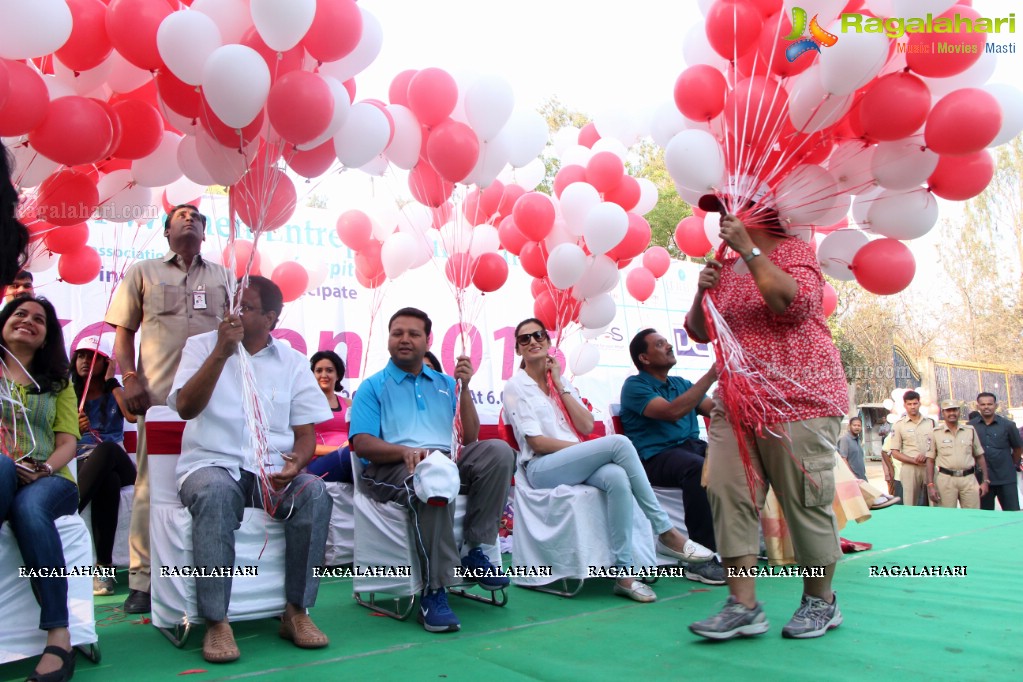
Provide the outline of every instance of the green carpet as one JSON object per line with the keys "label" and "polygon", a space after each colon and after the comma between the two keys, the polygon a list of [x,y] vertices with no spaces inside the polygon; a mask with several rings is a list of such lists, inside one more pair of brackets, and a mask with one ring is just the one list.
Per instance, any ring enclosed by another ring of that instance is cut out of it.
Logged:
{"label": "green carpet", "polygon": [[[345,679],[390,680],[582,680],[702,678],[708,680],[1023,680],[1023,623],[1018,574],[1023,561],[1023,515],[1009,513],[897,507],[879,511],[870,522],[845,528],[844,538],[875,543],[872,551],[847,556],[839,567],[835,582],[845,623],[821,639],[803,641],[783,640],[779,632],[797,605],[800,591],[798,578],[759,579],[758,590],[772,629],[758,638],[719,643],[702,641],[688,632],[686,625],[717,610],[726,598],[725,588],[708,588],[684,579],[660,579],[654,587],[660,600],[653,604],[639,604],[611,595],[611,580],[590,580],[580,594],[570,600],[512,587],[505,609],[451,597],[451,604],[463,622],[461,633],[428,634],[412,619],[404,623],[375,615],[352,601],[350,580],[324,581],[312,617],[333,641],[327,649],[303,652],[277,637],[275,621],[238,622],[234,626],[243,659],[230,665],[212,666],[201,658],[202,627],[193,632],[186,649],[176,650],[154,627],[124,618],[116,609],[125,596],[124,579],[116,596],[96,599],[103,659],[98,666],[80,658],[75,677],[78,682],[118,682],[122,680],[296,680]],[[870,567],[914,566],[965,565],[966,577],[870,577]],[[21,680],[31,672],[34,659],[0,666],[0,680]]]}

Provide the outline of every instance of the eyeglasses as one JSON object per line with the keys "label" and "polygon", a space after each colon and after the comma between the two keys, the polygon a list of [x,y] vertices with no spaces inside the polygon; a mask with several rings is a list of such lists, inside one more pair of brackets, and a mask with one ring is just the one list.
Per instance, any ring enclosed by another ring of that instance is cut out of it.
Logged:
{"label": "eyeglasses", "polygon": [[541,342],[549,339],[548,334],[542,330],[538,330],[530,333],[519,334],[516,338],[518,345],[525,345],[529,344],[531,339]]}
{"label": "eyeglasses", "polygon": [[257,308],[246,304],[241,304],[239,307],[239,311],[242,313],[257,312],[261,313],[263,312],[261,308]]}

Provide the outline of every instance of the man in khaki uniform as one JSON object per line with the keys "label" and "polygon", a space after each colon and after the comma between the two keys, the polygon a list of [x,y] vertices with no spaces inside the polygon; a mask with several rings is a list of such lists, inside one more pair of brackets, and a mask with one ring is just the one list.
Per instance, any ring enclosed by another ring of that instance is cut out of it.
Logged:
{"label": "man in khaki uniform", "polygon": [[931,448],[931,433],[935,425],[934,420],[920,415],[920,395],[914,391],[907,391],[904,395],[904,405],[907,414],[893,425],[890,456],[901,463],[901,475],[903,505],[915,506],[923,494],[927,479],[925,469],[927,454]]}
{"label": "man in khaki uniform", "polygon": [[[987,464],[978,434],[972,425],[959,423],[960,409],[955,400],[944,400],[941,404],[943,423],[934,429],[931,448],[927,455],[927,487],[932,506],[955,508],[958,502],[962,508],[980,509],[980,498],[987,493],[989,486]],[[977,467],[982,471],[982,482],[978,485],[977,478],[974,474]]]}
{"label": "man in khaki uniform", "polygon": [[[234,287],[234,279],[222,265],[204,260],[199,253],[205,237],[206,218],[192,205],[179,205],[166,218],[164,235],[170,248],[165,257],[140,261],[131,266],[116,291],[104,320],[115,327],[115,353],[121,372],[128,408],[138,416],[137,472],[129,536],[129,595],[122,608],[128,613],[150,612],[149,489],[145,416],[150,407],[165,405],[187,338],[214,330],[227,313],[228,285]],[[141,334],[137,364],[135,343],[137,331]]]}

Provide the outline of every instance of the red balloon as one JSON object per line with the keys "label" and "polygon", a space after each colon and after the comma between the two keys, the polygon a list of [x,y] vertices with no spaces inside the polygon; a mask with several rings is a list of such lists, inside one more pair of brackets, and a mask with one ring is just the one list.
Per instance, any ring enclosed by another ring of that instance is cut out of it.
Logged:
{"label": "red balloon", "polygon": [[7,101],[10,91],[10,82],[5,60],[0,59],[0,110],[1,112]]}
{"label": "red balloon", "polygon": [[[934,32],[932,33],[909,33],[906,53],[906,61],[908,69],[922,76],[937,77],[948,77],[962,72],[978,61],[985,49],[986,33],[980,32]],[[957,14],[972,21],[981,17],[976,10],[959,3],[941,14],[939,18],[951,19]],[[939,43],[946,43],[953,49],[948,52],[940,52],[934,47]]]}
{"label": "red balloon", "polygon": [[606,254],[609,258],[618,261],[620,268],[622,261],[626,262],[642,253],[648,247],[651,237],[651,227],[646,219],[634,213],[628,213],[628,227],[625,237]]}
{"label": "red balloon", "polygon": [[900,292],[910,284],[915,274],[915,260],[911,251],[905,244],[895,239],[883,238],[869,242],[857,251],[850,266],[858,282],[864,289],[879,295],[890,295]]}
{"label": "red balloon", "polygon": [[515,184],[510,184],[505,186],[504,190],[497,209],[496,213],[501,216],[510,216],[517,199],[526,193],[525,189],[519,185]]}
{"label": "red balloon", "polygon": [[641,188],[637,180],[631,176],[626,174],[622,178],[618,185],[604,193],[603,197],[605,201],[617,204],[627,211],[632,210],[640,200],[641,196]]}
{"label": "red balloon", "polygon": [[282,171],[274,167],[250,168],[239,182],[234,185],[232,193],[236,198],[235,204],[239,218],[256,234],[276,229],[285,224],[292,216],[297,206],[297,194],[292,180]]}
{"label": "red balloon", "polygon": [[873,139],[884,141],[898,140],[914,133],[924,124],[930,110],[931,100],[929,88],[920,78],[905,72],[896,72],[878,79],[867,91],[860,102],[859,120],[866,134]]}
{"label": "red balloon", "polygon": [[816,234],[826,235],[838,230],[842,230],[848,228],[849,218],[846,216],[836,223],[832,225],[823,227],[819,226],[815,227]]}
{"label": "red balloon", "polygon": [[519,253],[520,262],[524,271],[534,277],[541,278],[547,276],[547,265],[548,251],[546,245],[542,242],[527,241],[522,247]]}
{"label": "red balloon", "polygon": [[303,177],[311,179],[318,177],[327,171],[337,160],[336,154],[332,140],[328,140],[319,146],[309,150],[296,150],[291,156],[288,163],[292,170]]}
{"label": "red balloon", "polygon": [[760,76],[755,76],[739,82],[727,96],[724,111],[726,123],[730,130],[741,136],[742,141],[751,144],[768,139],[773,131],[781,129],[781,124],[788,117],[788,96],[786,91],[776,79]]}
{"label": "red balloon", "polygon": [[706,35],[711,46],[718,54],[730,61],[746,53],[755,47],[763,26],[763,17],[758,9],[753,6],[733,0],[717,0],[707,12],[705,22]]}
{"label": "red balloon", "polygon": [[[225,266],[230,268],[233,254],[234,262],[234,276],[241,279],[247,272],[254,275],[260,273],[260,255],[250,240],[236,239],[233,244],[229,244],[223,249],[221,263]],[[252,262],[249,266],[250,258]]]}
{"label": "red balloon", "polygon": [[702,218],[694,215],[683,219],[677,226],[674,235],[676,246],[686,255],[695,258],[703,258],[712,250],[712,246],[707,237],[704,228],[704,222]]}
{"label": "red balloon", "polygon": [[963,155],[981,150],[994,140],[1000,129],[1002,121],[1001,107],[992,95],[978,88],[963,88],[950,93],[936,103],[928,118],[924,132],[925,144],[930,150],[943,155]]}
{"label": "red balloon", "polygon": [[100,272],[102,263],[99,254],[93,247],[83,246],[79,250],[61,255],[58,261],[58,275],[66,283],[78,285],[85,284],[96,279]]}
{"label": "red balloon", "polygon": [[498,234],[501,244],[506,250],[515,255],[520,255],[522,248],[529,240],[519,229],[515,223],[513,216],[509,215],[502,219],[498,226]]}
{"label": "red balloon", "polygon": [[89,219],[95,211],[99,202],[99,196],[95,181],[84,174],[73,170],[62,170],[53,174],[41,183],[38,189],[36,199],[37,203],[36,210],[38,217],[56,226],[64,226],[75,225]]}
{"label": "red balloon", "polygon": [[538,192],[529,192],[521,196],[515,203],[512,214],[516,225],[521,233],[529,239],[538,242],[544,239],[551,232],[555,219],[555,208],[548,196]]}
{"label": "red balloon", "polygon": [[660,278],[670,269],[671,257],[667,250],[660,246],[652,246],[643,255],[643,266],[652,273],[655,278]]}
{"label": "red balloon", "polygon": [[418,72],[415,68],[399,72],[391,81],[388,92],[388,98],[391,104],[396,104],[408,107],[408,98],[407,96],[409,83],[412,78]]}
{"label": "red balloon", "polygon": [[117,125],[120,129],[119,142],[111,151],[111,155],[128,160],[140,159],[154,152],[162,141],[164,129],[162,116],[155,108],[143,101],[130,99],[117,102],[112,108]]}
{"label": "red balloon", "polygon": [[334,62],[351,53],[357,45],[362,34],[363,22],[361,13],[355,0],[318,0],[312,24],[302,40],[302,44],[310,55],[320,62]]}
{"label": "red balloon", "polygon": [[614,153],[607,151],[595,153],[586,164],[586,180],[599,192],[606,192],[617,186],[621,181],[624,174],[624,165],[621,159]]}
{"label": "red balloon", "polygon": [[[176,204],[172,204],[168,201],[166,189],[161,194],[161,203],[166,215],[172,214]],[[200,207],[201,197],[197,197],[186,202],[187,204],[198,207]]]}
{"label": "red balloon", "polygon": [[[770,73],[780,78],[787,78],[801,73],[817,62],[820,55],[812,52],[810,56],[804,55],[792,62],[787,59],[785,52],[792,42],[785,38],[792,32],[792,25],[788,16],[783,12],[766,19],[758,40],[757,53],[758,66],[766,65]],[[743,58],[748,58],[752,51]]]}
{"label": "red balloon", "polygon": [[167,69],[161,69],[156,75],[154,80],[161,100],[165,106],[180,115],[189,118],[196,118],[200,113],[202,98],[198,87],[184,83],[176,77]]}
{"label": "red balloon", "polygon": [[414,198],[421,204],[432,207],[437,207],[443,204],[450,198],[454,188],[453,183],[441,177],[429,163],[421,160],[410,172],[408,178],[409,189]]}
{"label": "red balloon", "polygon": [[557,306],[552,295],[549,291],[544,290],[535,296],[533,311],[536,318],[540,320],[548,331],[556,331],[559,327],[559,319]]}
{"label": "red balloon", "polygon": [[445,274],[448,280],[458,289],[464,289],[468,287],[472,280],[473,271],[472,270],[473,260],[469,253],[455,253],[450,256],[445,266]]}
{"label": "red balloon", "polygon": [[[99,164],[104,163],[121,144],[123,135],[123,130],[121,122],[117,115],[111,102],[102,100],[97,98],[90,98],[102,108],[111,124],[112,133],[110,143],[107,149],[95,163],[95,167],[99,170]],[[162,133],[163,118],[158,114]],[[105,170],[101,172],[110,172]]]}
{"label": "red balloon", "polygon": [[937,166],[928,179],[928,187],[933,194],[948,200],[964,201],[979,195],[987,187],[993,177],[995,169],[994,161],[988,151],[983,149],[971,154],[960,156],[940,156]]}
{"label": "red balloon", "polygon": [[694,121],[708,121],[719,115],[724,107],[727,86],[723,74],[717,69],[709,65],[699,64],[688,68],[679,75],[674,88],[674,100],[679,111],[687,118]]}
{"label": "red balloon", "polygon": [[199,121],[203,128],[220,143],[226,147],[233,149],[239,149],[243,146],[257,139],[263,126],[264,114],[265,109],[261,109],[253,121],[242,129],[234,128],[223,122],[213,111],[203,96],[200,102],[200,108]]}
{"label": "red balloon", "polygon": [[254,27],[246,32],[239,43],[257,51],[267,64],[271,77],[272,83],[286,74],[302,68],[305,57],[305,48],[300,44],[282,54],[267,46]]}
{"label": "red balloon", "polygon": [[554,179],[553,188],[555,195],[559,198],[564,190],[567,186],[576,182],[586,182],[586,168],[575,164],[570,164],[565,166],[561,167]]}
{"label": "red balloon", "polygon": [[474,168],[479,157],[479,142],[475,134],[468,125],[448,118],[437,125],[432,131],[426,144],[427,156],[431,164],[441,177],[453,183],[462,182]]}
{"label": "red balloon", "polygon": [[284,140],[297,145],[312,141],[324,132],[330,124],[334,113],[334,99],[330,87],[324,79],[317,74],[304,71],[296,70],[283,75],[271,87],[266,104],[266,111],[271,124]]}
{"label": "red balloon", "polygon": [[106,22],[107,6],[99,0],[66,0],[72,15],[72,31],[70,37],[54,54],[64,65],[75,71],[85,71],[97,66],[109,56],[113,49],[106,30]]}
{"label": "red balloon", "polygon": [[481,190],[478,188],[472,188],[467,193],[462,205],[462,211],[467,220],[470,225],[476,225],[485,222],[489,216],[484,214],[480,206],[480,200]]}
{"label": "red balloon", "polygon": [[346,246],[354,251],[358,252],[365,248],[372,238],[372,222],[369,216],[360,210],[349,210],[339,216],[336,225],[336,230],[340,239]]}
{"label": "red balloon", "polygon": [[43,239],[44,243],[49,250],[59,254],[74,253],[86,245],[89,235],[89,228],[87,223],[80,223],[75,225],[56,227],[45,233]]}
{"label": "red balloon", "polygon": [[381,270],[381,273],[375,277],[368,277],[356,267],[356,279],[361,286],[370,289],[378,288],[386,280],[386,276]]}
{"label": "red balloon", "polygon": [[454,109],[458,98],[457,83],[445,70],[430,67],[419,71],[410,79],[407,92],[408,106],[417,117],[420,123],[427,126],[433,126],[441,122],[449,116]]}
{"label": "red balloon", "polygon": [[489,185],[480,191],[479,200],[479,207],[486,220],[490,218],[497,212],[504,194],[505,188],[504,184],[499,180],[495,180]]}
{"label": "red balloon", "polygon": [[359,251],[355,257],[356,273],[362,272],[363,276],[370,280],[374,280],[379,276],[384,275],[384,271],[381,256],[382,243],[374,239],[370,239]]}
{"label": "red balloon", "polygon": [[145,70],[154,71],[164,66],[157,47],[156,35],[161,23],[177,7],[173,7],[165,0],[111,0],[108,5],[106,15],[106,32],[114,48],[128,61],[134,65]]}
{"label": "red balloon", "polygon": [[281,290],[284,303],[293,301],[300,297],[308,289],[309,279],[308,273],[302,265],[295,261],[284,261],[275,268],[270,278]]}
{"label": "red balloon", "polygon": [[630,295],[639,302],[645,302],[653,293],[656,286],[655,276],[651,271],[644,267],[636,268],[629,272],[626,278],[626,288]]}
{"label": "red balloon", "polygon": [[749,4],[755,7],[765,19],[777,13],[782,7],[782,0],[749,0]]}
{"label": "red balloon", "polygon": [[29,133],[29,143],[36,151],[50,159],[69,166],[91,163],[100,159],[109,149],[113,134],[113,126],[103,106],[88,98],[77,96],[66,96],[53,100],[42,123]]}
{"label": "red balloon", "polygon": [[533,298],[535,299],[539,296],[541,292],[547,292],[552,290],[553,286],[547,278],[532,278],[530,284],[531,293]]}
{"label": "red balloon", "polygon": [[438,207],[429,207],[432,217],[431,226],[435,229],[440,230],[446,224],[452,221],[454,214],[454,205],[449,201]]}
{"label": "red balloon", "polygon": [[577,140],[578,144],[587,148],[592,148],[593,146],[601,137],[593,122],[589,122],[583,126],[579,133]]}
{"label": "red balloon", "polygon": [[837,308],[838,300],[837,292],[830,283],[825,282],[823,292],[823,312],[825,317],[831,316]]}

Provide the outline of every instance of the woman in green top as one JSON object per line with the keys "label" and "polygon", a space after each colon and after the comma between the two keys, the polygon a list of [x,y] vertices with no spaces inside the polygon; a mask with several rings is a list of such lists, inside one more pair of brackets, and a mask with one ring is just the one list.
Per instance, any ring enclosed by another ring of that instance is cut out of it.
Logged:
{"label": "woman in green top", "polygon": [[[54,522],[58,517],[76,513],[79,492],[67,465],[74,456],[79,433],[75,394],[67,379],[69,367],[62,330],[51,302],[39,298],[18,298],[7,304],[0,312],[2,376],[0,383],[0,462],[0,522],[9,521],[26,567],[41,574],[65,567],[62,543]],[[70,639],[66,577],[30,577],[31,584],[41,608],[39,629],[47,631],[47,646],[30,680],[57,682],[70,679],[74,668],[74,657]]]}

